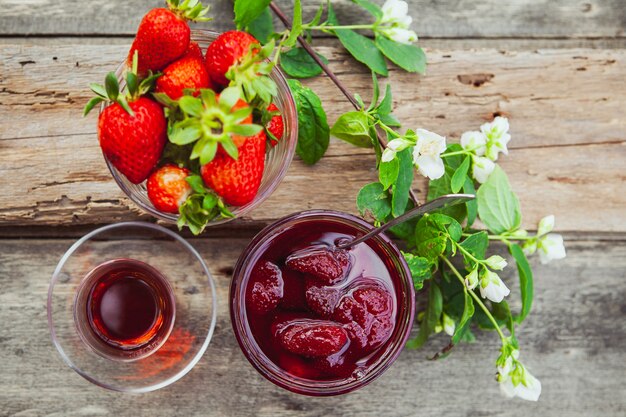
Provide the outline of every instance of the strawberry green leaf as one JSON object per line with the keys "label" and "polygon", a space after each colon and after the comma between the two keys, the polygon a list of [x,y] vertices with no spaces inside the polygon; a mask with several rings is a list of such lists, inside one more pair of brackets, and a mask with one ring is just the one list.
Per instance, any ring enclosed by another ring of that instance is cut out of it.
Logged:
{"label": "strawberry green leaf", "polygon": [[118,82],[117,77],[112,71],[106,75],[105,80],[105,84],[106,94],[108,98],[112,101],[117,101],[119,93],[119,86]]}
{"label": "strawberry green leaf", "polygon": [[235,134],[242,136],[253,136],[259,133],[263,130],[262,126],[254,124],[241,124],[232,126],[229,132]]}
{"label": "strawberry green leaf", "polygon": [[84,109],[83,116],[86,116],[95,106],[96,105],[106,100],[100,97],[95,97],[91,99],[90,99],[88,103],[86,105]]}
{"label": "strawberry green leaf", "polygon": [[123,96],[119,96],[117,100],[117,101],[122,108],[128,113],[132,116],[134,117],[134,113],[132,109],[130,107],[125,97]]}
{"label": "strawberry green leaf", "polygon": [[196,117],[200,116],[203,110],[203,106],[201,101],[197,98],[192,96],[183,96],[178,100],[178,104],[183,111],[190,116]]}
{"label": "strawberry green leaf", "polygon": [[238,149],[237,147],[232,140],[232,139],[228,138],[228,139],[221,142],[221,144],[223,148],[231,158],[236,159],[234,160],[238,159]]}
{"label": "strawberry green leaf", "polygon": [[200,154],[200,163],[203,165],[208,163],[212,161],[214,158],[216,154],[218,146],[217,142],[211,141],[213,142],[209,142],[206,146],[204,146]]}
{"label": "strawberry green leaf", "polygon": [[108,98],[107,91],[106,93],[105,87],[102,86],[102,85],[94,83],[92,83],[91,85],[90,83],[90,88],[94,93],[103,98]]}
{"label": "strawberry green leaf", "polygon": [[187,181],[187,182],[191,187],[194,192],[199,193],[205,193],[206,189],[203,181],[200,175],[190,175],[184,179]]}
{"label": "strawberry green leaf", "polygon": [[177,145],[186,145],[195,141],[201,136],[201,131],[199,126],[192,126],[185,128],[173,128],[169,136],[169,141]]}

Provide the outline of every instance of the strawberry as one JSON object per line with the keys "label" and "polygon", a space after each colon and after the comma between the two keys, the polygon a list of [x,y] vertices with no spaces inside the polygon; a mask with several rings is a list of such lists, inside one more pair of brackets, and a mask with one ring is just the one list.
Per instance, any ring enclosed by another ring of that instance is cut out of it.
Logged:
{"label": "strawberry", "polygon": [[190,175],[190,171],[172,164],[167,164],[154,171],[149,177],[147,181],[147,193],[150,200],[157,210],[164,212],[177,214],[181,205],[182,206],[192,192],[191,186],[185,179]]}
{"label": "strawberry", "polygon": [[300,272],[309,274],[319,279],[325,284],[333,284],[344,278],[350,266],[350,254],[345,250],[333,249],[323,245],[315,245],[295,252],[288,256],[285,263],[290,268]]}
{"label": "strawberry", "polygon": [[290,352],[307,357],[326,357],[341,351],[348,344],[349,340],[347,332],[341,326],[336,323],[328,321],[304,319],[296,319],[277,326],[276,336],[283,347]]}
{"label": "strawberry", "polygon": [[230,81],[226,78],[226,74],[232,65],[242,60],[251,50],[251,46],[259,42],[251,35],[245,32],[233,30],[220,34],[209,46],[206,52],[205,61],[208,70],[212,80],[217,84],[221,86],[227,86]]}
{"label": "strawberry", "polygon": [[270,139],[270,143],[272,147],[276,146],[281,139],[283,135],[284,131],[284,122],[278,108],[273,102],[267,109],[271,117],[265,125],[266,130]]}
{"label": "strawberry", "polygon": [[261,182],[265,160],[266,134],[262,131],[254,136],[248,137],[238,151],[238,158],[234,159],[227,153],[218,153],[211,162],[202,166],[201,174],[205,184],[211,188],[229,204],[235,206],[242,206],[252,201],[256,195]]}
{"label": "strawberry", "polygon": [[128,94],[120,94],[118,80],[114,72],[108,73],[105,79],[105,87],[95,84],[91,84],[91,89],[97,95],[85,105],[84,115],[88,114],[96,105],[102,102],[108,102],[112,103],[100,113],[98,121],[98,134],[100,145],[105,156],[113,165],[133,183],[138,184],[146,179],[161,157],[167,138],[167,123],[163,109],[158,103],[142,95],[150,91],[157,76],[150,76],[139,83],[137,73],[138,57],[136,53],[133,59],[132,70],[126,72],[126,81],[128,88]]}
{"label": "strawberry", "polygon": [[160,93],[166,93],[172,100],[176,100],[184,95],[184,89],[193,89],[196,97],[199,93],[199,89],[213,88],[210,79],[203,62],[199,59],[194,57],[184,57],[168,65],[164,70],[162,75],[157,79],[155,92]]}
{"label": "strawberry", "polygon": [[156,8],[149,11],[143,18],[140,24],[128,55],[128,61],[130,65],[136,50],[140,57],[138,68],[138,74],[143,76],[150,71],[159,71],[180,57],[187,51],[190,41],[190,29],[186,20],[205,21],[209,19],[202,17],[208,12],[208,8],[203,8],[199,2],[181,2],[177,0],[167,0],[168,8]]}
{"label": "strawberry", "polygon": [[268,261],[261,261],[255,265],[251,273],[247,289],[246,299],[246,303],[249,309],[258,314],[265,314],[275,309],[283,297],[283,280],[281,272],[278,266]]}
{"label": "strawberry", "polygon": [[198,43],[194,41],[191,41],[186,51],[181,58],[192,57],[198,58],[204,62],[204,58],[202,50]]}

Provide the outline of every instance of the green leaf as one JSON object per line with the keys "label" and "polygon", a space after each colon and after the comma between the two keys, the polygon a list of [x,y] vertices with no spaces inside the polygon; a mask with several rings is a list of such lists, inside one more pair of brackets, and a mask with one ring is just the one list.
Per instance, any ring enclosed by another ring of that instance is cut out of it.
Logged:
{"label": "green leaf", "polygon": [[289,36],[284,43],[285,46],[292,47],[296,44],[298,36],[302,35],[302,11],[301,0],[295,0],[294,3],[293,19]]}
{"label": "green leaf", "polygon": [[200,163],[203,165],[208,163],[212,161],[214,158],[216,154],[218,146],[217,142],[213,141],[209,141],[203,148],[200,154]]}
{"label": "green leaf", "polygon": [[368,0],[351,0],[355,3],[361,6],[375,17],[378,19],[378,18],[382,17],[383,13],[381,7],[374,3]]}
{"label": "green leaf", "polygon": [[378,221],[382,222],[388,217],[391,212],[391,205],[386,192],[382,184],[376,182],[368,184],[360,190],[357,196],[357,207],[362,216],[366,216],[368,212]]}
{"label": "green leaf", "polygon": [[403,214],[406,210],[414,174],[412,161],[412,157],[410,149],[405,149],[397,154],[397,158],[399,162],[399,173],[396,181],[392,188],[392,214],[397,217]]}
{"label": "green leaf", "polygon": [[408,340],[406,347],[410,349],[416,349],[422,346],[427,340],[430,335],[434,330],[441,316],[443,309],[443,297],[440,288],[432,280],[430,283],[428,305],[424,319],[420,325],[419,333],[415,338]]}
{"label": "green leaf", "polygon": [[178,103],[183,112],[190,116],[196,117],[200,116],[203,110],[203,106],[201,100],[195,97],[191,96],[182,96],[178,101]]}
{"label": "green leaf", "polygon": [[478,190],[477,195],[478,213],[480,218],[490,231],[496,234],[499,234],[517,229],[521,223],[521,212],[518,198],[513,192],[511,188],[507,176],[497,164],[494,170],[487,180]]}
{"label": "green leaf", "polygon": [[342,114],[337,120],[330,131],[331,135],[356,146],[364,148],[368,148],[372,147],[372,141],[369,134],[370,130],[370,122],[367,115],[363,112],[359,111],[353,111]]}
{"label": "green leaf", "polygon": [[139,83],[138,78],[136,74],[132,72],[127,72],[126,76],[126,80],[128,91],[129,92],[131,96],[135,96],[137,93],[139,87]]}
{"label": "green leaf", "polygon": [[204,183],[200,175],[191,175],[185,178],[185,179],[191,187],[194,192],[199,193],[205,193],[206,191],[206,187],[205,189]]}
{"label": "green leaf", "polygon": [[[297,48],[293,48],[286,52],[281,54],[280,59],[280,65],[287,75],[296,78],[309,78],[319,75],[324,71],[308,53],[304,48],[298,47]],[[325,63],[328,64],[328,60],[323,56],[319,54],[315,54]]]}
{"label": "green leaf", "polygon": [[246,31],[252,35],[263,44],[267,43],[274,31],[273,19],[269,8],[267,6],[257,18],[251,21],[246,27]]}
{"label": "green leaf", "polygon": [[104,98],[108,98],[107,93],[105,89],[102,85],[94,83],[90,84],[90,89],[96,94]]}
{"label": "green leaf", "polygon": [[[452,177],[463,161],[463,157],[460,155],[456,155],[444,158],[445,173],[441,178],[429,181],[427,198],[429,201],[446,194],[452,193],[451,184]],[[467,210],[465,205],[456,205],[443,209],[436,211],[448,215],[454,218],[459,222],[463,221],[466,215]],[[461,146],[458,144],[452,144],[447,147],[446,152],[454,152],[462,150]]]}
{"label": "green leaf", "polygon": [[235,17],[234,21],[240,31],[241,30],[257,19],[270,4],[271,0],[235,0],[234,9]]}
{"label": "green leaf", "polygon": [[96,105],[106,100],[99,96],[91,98],[89,101],[86,105],[83,112],[83,116],[86,116],[95,106]]}
{"label": "green leaf", "polygon": [[178,128],[174,127],[169,135],[169,141],[177,145],[185,145],[193,142],[200,138],[201,134],[200,126],[191,126],[186,128]]}
{"label": "green leaf", "polygon": [[438,257],[444,253],[446,249],[448,239],[459,241],[462,232],[460,224],[454,218],[436,212],[435,214],[425,215],[418,221],[415,234],[417,251],[419,255],[432,261],[436,261]]}
{"label": "green leaf", "polygon": [[[475,198],[465,203],[467,214],[467,227],[471,226],[474,222],[477,216],[477,203]],[[463,186],[463,192],[467,194],[476,195],[476,190],[473,181],[470,177],[467,177]]]}
{"label": "green leaf", "polygon": [[519,276],[521,293],[522,305],[521,313],[514,318],[517,323],[521,323],[526,317],[530,311],[533,299],[533,274],[527,259],[521,247],[517,244],[513,244],[509,246],[509,250],[516,262]]}
{"label": "green leaf", "polygon": [[473,317],[475,310],[473,300],[471,296],[467,290],[465,290],[464,294],[464,309],[460,320],[458,324],[456,325],[455,332],[452,338],[452,344],[458,344],[461,340],[464,334],[464,332],[470,319]]}
{"label": "green leaf", "polygon": [[366,65],[371,70],[380,75],[387,76],[388,74],[387,65],[383,55],[377,48],[374,41],[352,30],[346,29],[342,29],[338,30],[335,30],[335,34],[346,49],[356,60]]}
{"label": "green leaf", "polygon": [[418,72],[424,75],[426,67],[426,57],[424,52],[421,48],[414,45],[409,45],[396,42],[378,34],[375,39],[375,45],[388,59],[401,68],[409,72]]}
{"label": "green leaf", "polygon": [[117,77],[114,72],[109,72],[105,78],[105,89],[107,95],[111,101],[116,101],[119,95],[119,86],[118,82]]}
{"label": "green leaf", "polygon": [[389,115],[379,115],[380,120],[386,125],[390,127],[400,127],[402,126],[400,121],[394,116],[391,114],[387,114]]}
{"label": "green leaf", "polygon": [[379,169],[379,181],[383,186],[386,191],[391,185],[395,183],[398,177],[399,171],[399,159],[395,158],[388,162],[381,162]]}
{"label": "green leaf", "polygon": [[423,282],[428,279],[431,278],[432,274],[431,270],[432,264],[428,259],[414,255],[410,253],[401,252],[403,255],[411,272],[414,286],[416,290],[420,290],[423,286]]}
{"label": "green leaf", "polygon": [[296,80],[289,79],[288,82],[294,97],[298,111],[298,142],[296,151],[305,163],[311,165],[316,163],[324,154],[329,145],[330,134],[325,111],[319,98],[311,89],[303,86]]}
{"label": "green leaf", "polygon": [[387,116],[391,114],[393,102],[392,97],[391,85],[387,83],[385,94],[379,105],[376,107],[377,113],[381,116]]}
{"label": "green leaf", "polygon": [[[466,250],[473,256],[481,260],[485,259],[486,250],[488,246],[488,235],[486,231],[482,231],[471,235],[462,242],[460,244],[461,247]],[[467,264],[471,264],[469,259],[466,259]]]}
{"label": "green leaf", "polygon": [[451,179],[451,191],[454,193],[458,193],[461,189],[465,183],[465,182],[470,164],[470,158],[468,155],[463,161],[463,163],[456,170],[453,175]]}

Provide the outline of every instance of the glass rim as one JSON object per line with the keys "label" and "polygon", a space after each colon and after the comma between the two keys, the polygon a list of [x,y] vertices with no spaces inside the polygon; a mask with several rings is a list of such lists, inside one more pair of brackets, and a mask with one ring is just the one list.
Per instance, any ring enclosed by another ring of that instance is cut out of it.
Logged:
{"label": "glass rim", "polygon": [[[277,84],[279,92],[283,90],[286,107],[291,109],[295,116],[290,122],[293,126],[290,132],[285,132],[282,140],[287,142],[287,149],[276,177],[263,192],[259,192],[252,201],[245,205],[236,207],[228,207],[235,216],[228,218],[220,218],[210,221],[206,226],[213,226],[223,224],[245,215],[257,208],[272,195],[284,178],[293,160],[297,144],[298,125],[296,104],[283,71],[276,65],[272,70],[270,76]],[[120,178],[121,173],[117,170],[106,156],[102,153],[105,163],[117,185],[131,201],[143,211],[162,221],[169,223],[176,223],[179,218],[178,214],[173,214],[160,211],[137,198],[136,194],[125,181]],[[191,29],[191,41],[203,36],[214,37],[218,36],[222,33],[206,29]],[[122,76],[128,64],[124,60],[118,67],[115,72],[119,80]],[[107,106],[103,103],[100,107],[100,113]]]}
{"label": "glass rim", "polygon": [[229,305],[232,328],[238,343],[247,360],[262,376],[274,384],[295,393],[311,396],[334,396],[344,394],[366,386],[379,377],[393,364],[401,353],[410,335],[415,313],[415,293],[409,267],[399,249],[387,235],[382,233],[372,238],[388,248],[399,262],[401,273],[403,293],[408,287],[408,294],[405,295],[407,312],[401,316],[399,336],[394,346],[388,347],[376,365],[370,369],[364,378],[345,382],[347,378],[335,381],[316,381],[290,376],[263,353],[251,337],[246,336],[246,325],[243,321],[243,289],[238,282],[250,264],[256,261],[259,248],[264,241],[279,232],[278,229],[300,219],[329,217],[336,220],[346,221],[350,224],[367,232],[375,227],[360,217],[342,211],[317,209],[303,211],[290,214],[265,227],[254,237],[243,251],[235,266],[229,293]]}
{"label": "glass rim", "polygon": [[[47,314],[48,326],[53,344],[57,350],[65,364],[81,376],[93,384],[109,390],[120,392],[142,393],[154,391],[176,382],[189,372],[198,362],[206,351],[212,338],[217,320],[217,295],[213,278],[204,260],[195,248],[183,238],[170,230],[159,225],[137,221],[131,221],[107,225],[96,229],[83,236],[71,245],[69,249],[62,256],[53,273],[48,290],[47,305]],[[164,233],[183,245],[200,263],[205,273],[211,292],[212,305],[211,314],[211,323],[206,338],[196,354],[187,365],[176,374],[158,383],[144,387],[134,388],[123,388],[104,383],[93,377],[74,364],[59,342],[57,336],[52,315],[52,309],[53,291],[64,265],[74,252],[82,245],[93,237],[107,231],[124,227],[131,227],[142,228]]]}

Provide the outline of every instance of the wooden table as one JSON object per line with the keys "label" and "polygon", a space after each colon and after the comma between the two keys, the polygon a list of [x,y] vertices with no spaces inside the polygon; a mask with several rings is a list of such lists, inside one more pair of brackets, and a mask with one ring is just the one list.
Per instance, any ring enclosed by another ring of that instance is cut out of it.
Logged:
{"label": "wooden table", "polygon": [[[88,383],[64,365],[50,342],[46,321],[46,294],[50,276],[61,255],[77,237],[99,225],[126,220],[151,220],[128,201],[109,176],[95,137],[95,114],[81,119],[81,108],[89,97],[88,82],[98,81],[124,58],[141,15],[161,1],[0,0],[0,401],[0,415],[39,416],[143,415],[156,416],[228,415],[387,416],[397,415],[618,416],[626,415],[626,174],[626,6],[623,0],[536,0],[505,2],[493,0],[411,1],[411,12],[429,59],[428,74],[421,77],[391,70],[396,112],[406,126],[429,128],[457,142],[461,132],[474,128],[500,114],[511,119],[511,153],[500,161],[520,197],[524,213],[523,226],[532,230],[543,215],[557,214],[557,230],[566,236],[567,259],[536,268],[536,297],[531,316],[518,331],[525,363],[543,382],[543,395],[537,404],[500,398],[493,366],[499,343],[494,334],[479,334],[477,343],[460,347],[446,360],[431,362],[426,358],[448,342],[441,336],[419,351],[406,351],[385,375],[359,392],[336,398],[305,398],[274,387],[254,371],[242,355],[232,334],[225,302],[233,266],[241,250],[259,228],[288,213],[309,208],[329,208],[355,212],[354,197],[361,186],[375,178],[373,153],[333,141],[326,157],[313,168],[295,160],[281,186],[265,204],[248,217],[209,231],[192,242],[206,259],[218,284],[219,316],[214,337],[201,362],[184,379],[161,391],[138,396],[107,392]],[[315,43],[350,89],[369,96],[369,74],[347,56],[334,40],[320,39]],[[306,82],[322,96],[331,121],[350,106],[326,77]],[[212,29],[228,29],[232,20],[229,1],[214,1]],[[363,20],[347,0],[334,2],[343,22]],[[423,197],[426,183],[417,180],[413,189]],[[509,273],[514,299],[519,290]],[[290,1],[278,2],[288,10]]]}

